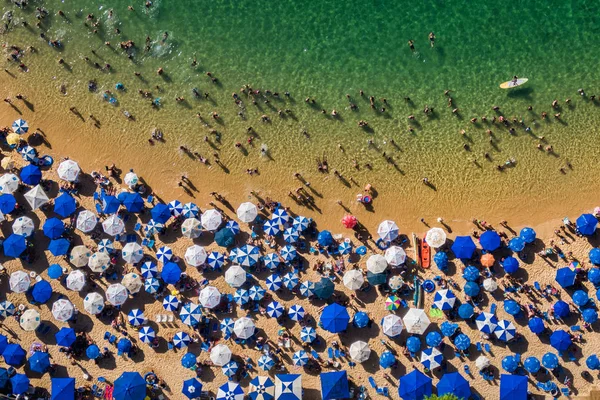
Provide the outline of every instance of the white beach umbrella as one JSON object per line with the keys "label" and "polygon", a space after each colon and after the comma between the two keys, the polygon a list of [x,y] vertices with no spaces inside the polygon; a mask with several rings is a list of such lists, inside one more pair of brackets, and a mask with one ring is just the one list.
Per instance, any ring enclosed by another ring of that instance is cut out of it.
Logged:
{"label": "white beach umbrella", "polygon": [[434,248],[438,248],[444,245],[447,239],[446,233],[440,228],[436,227],[429,230],[426,235],[425,240],[429,246]]}
{"label": "white beach umbrella", "polygon": [[350,356],[354,361],[361,363],[366,361],[370,358],[371,350],[366,342],[360,340],[355,342],[351,345],[349,350]]}
{"label": "white beach umbrella", "polygon": [[237,337],[241,339],[247,339],[254,335],[255,331],[255,324],[253,320],[247,317],[242,317],[235,321],[233,330]]}
{"label": "white beach umbrella", "polygon": [[201,227],[202,229],[201,221],[194,217],[185,219],[181,226],[181,231],[183,236],[193,239],[200,237],[202,232]]}
{"label": "white beach umbrella", "polygon": [[225,281],[231,286],[235,288],[241,287],[246,281],[246,272],[241,266],[237,265],[233,265],[225,272]]}
{"label": "white beach umbrella", "polygon": [[222,215],[217,210],[213,209],[209,209],[204,212],[201,216],[201,223],[204,228],[209,231],[214,231],[218,229],[222,222]]}
{"label": "white beach umbrella", "polygon": [[226,345],[222,344],[217,344],[219,345],[214,346],[210,352],[210,358],[214,365],[219,366],[223,366],[230,362],[232,354],[231,350]]}
{"label": "white beach umbrella", "polygon": [[388,264],[394,266],[398,266],[404,264],[406,257],[406,253],[402,247],[396,246],[391,246],[386,250],[385,254],[385,258]]}
{"label": "white beach umbrella", "polygon": [[125,286],[121,284],[117,283],[116,284],[112,284],[107,288],[105,293],[107,301],[113,305],[118,306],[124,304],[128,297],[128,292]]}
{"label": "white beach umbrella", "polygon": [[80,172],[80,168],[76,161],[70,160],[65,160],[58,165],[57,172],[59,178],[67,181],[72,182],[76,181],[78,177]]}
{"label": "white beach umbrella", "polygon": [[220,304],[221,300],[221,294],[217,288],[213,286],[207,286],[202,289],[199,295],[199,300],[203,307],[206,308],[211,309],[215,307]]}
{"label": "white beach umbrella", "polygon": [[185,253],[184,257],[187,263],[192,266],[197,267],[205,263],[208,256],[205,249],[201,246],[197,245],[193,245],[188,247]]}
{"label": "white beach umbrella", "polygon": [[419,334],[423,334],[427,329],[430,323],[430,321],[423,309],[411,308],[404,317],[403,321],[405,326],[408,333]]}
{"label": "white beach umbrella", "polygon": [[68,275],[66,279],[66,285],[68,289],[78,292],[82,290],[86,282],[86,278],[84,273],[80,270],[72,270]]}
{"label": "white beach umbrella", "polygon": [[95,292],[91,292],[85,297],[83,302],[84,308],[87,312],[93,315],[99,314],[104,308],[105,304],[104,299],[101,294]]}
{"label": "white beach umbrella", "polygon": [[52,307],[52,311],[53,317],[57,320],[62,322],[66,322],[71,319],[74,313],[75,309],[73,305],[69,300],[65,299],[59,299],[53,303]]}
{"label": "white beach umbrella", "polygon": [[86,210],[82,210],[78,215],[76,222],[76,228],[81,231],[85,233],[91,232],[96,226],[98,219],[96,215],[92,211]]}
{"label": "white beach umbrella", "polygon": [[364,277],[361,270],[353,269],[346,272],[343,277],[343,282],[345,286],[349,289],[353,290],[357,290],[361,288],[364,283]]}
{"label": "white beach umbrella", "polygon": [[32,219],[26,216],[18,217],[14,222],[12,226],[12,230],[14,234],[23,236],[28,237],[32,235],[35,229],[34,223]]}
{"label": "white beach umbrella", "polygon": [[134,294],[139,292],[143,286],[143,283],[140,276],[135,273],[127,273],[123,278],[121,284],[127,289],[129,293]]}
{"label": "white beach umbrella", "polygon": [[491,292],[495,291],[498,287],[498,285],[496,281],[492,278],[488,278],[483,281],[483,287],[485,291]]}
{"label": "white beach umbrella", "polygon": [[480,355],[475,361],[476,367],[480,370],[481,370],[490,366],[491,364],[490,359],[483,355]]}
{"label": "white beach umbrella", "polygon": [[92,254],[88,261],[88,266],[93,272],[100,273],[106,270],[110,264],[110,257],[107,252],[101,251],[103,252],[97,252]]}
{"label": "white beach umbrella", "polygon": [[41,186],[38,184],[30,190],[24,194],[24,198],[25,198],[32,209],[33,210],[37,209],[48,202],[49,198]]}
{"label": "white beach umbrella", "polygon": [[125,245],[122,250],[122,257],[126,262],[131,264],[135,264],[141,261],[143,257],[143,249],[141,245],[136,242],[130,242]]}
{"label": "white beach umbrella", "polygon": [[256,218],[258,214],[258,209],[253,203],[249,202],[245,202],[240,205],[237,210],[237,215],[239,220],[245,223],[249,223],[253,222]]}
{"label": "white beach umbrella", "polygon": [[9,285],[12,292],[19,293],[23,293],[27,291],[30,285],[31,279],[29,275],[25,271],[19,270],[14,272],[10,274]]}
{"label": "white beach umbrella", "polygon": [[70,262],[77,267],[81,267],[86,266],[91,256],[91,252],[86,246],[82,245],[78,245],[73,248],[70,253]]}
{"label": "white beach umbrella", "polygon": [[115,214],[111,214],[102,224],[102,226],[105,233],[109,235],[114,236],[121,234],[125,229],[125,225],[122,219]]}
{"label": "white beach umbrella", "polygon": [[41,318],[39,312],[34,309],[27,309],[21,316],[19,322],[22,329],[26,331],[33,331],[38,328],[41,322]]}
{"label": "white beach umbrella", "polygon": [[397,225],[394,221],[388,220],[384,220],[386,221],[381,222],[378,228],[377,232],[380,238],[386,242],[390,242],[397,238],[399,233],[399,229]]}
{"label": "white beach umbrella", "polygon": [[16,175],[11,173],[8,173],[0,176],[0,193],[5,194],[11,194],[15,192],[19,187],[20,179]]}
{"label": "white beach umbrella", "polygon": [[124,183],[130,187],[131,188],[136,185],[139,181],[138,175],[131,171],[124,176]]}
{"label": "white beach umbrella", "polygon": [[385,316],[382,320],[382,329],[384,334],[390,337],[395,337],[399,335],[402,331],[404,327],[402,320],[400,317],[394,314],[390,314]]}
{"label": "white beach umbrella", "polygon": [[378,254],[373,254],[375,255],[371,255],[367,261],[367,269],[374,274],[383,273],[386,269],[388,264],[387,263],[386,259],[382,255]]}

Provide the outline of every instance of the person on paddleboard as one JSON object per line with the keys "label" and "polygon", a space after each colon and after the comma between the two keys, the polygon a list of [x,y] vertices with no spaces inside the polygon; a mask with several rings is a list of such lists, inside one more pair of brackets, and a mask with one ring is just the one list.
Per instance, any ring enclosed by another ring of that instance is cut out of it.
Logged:
{"label": "person on paddleboard", "polygon": [[512,84],[515,85],[517,85],[518,81],[518,76],[514,75],[516,76],[513,76]]}

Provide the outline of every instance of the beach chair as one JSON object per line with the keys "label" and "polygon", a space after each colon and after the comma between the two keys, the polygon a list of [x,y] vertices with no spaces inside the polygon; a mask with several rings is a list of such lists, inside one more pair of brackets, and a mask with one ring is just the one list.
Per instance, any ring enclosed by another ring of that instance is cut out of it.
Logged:
{"label": "beach chair", "polygon": [[561,388],[561,393],[566,396],[570,396],[570,389],[568,388]]}
{"label": "beach chair", "polygon": [[494,303],[491,305],[490,312],[491,314],[495,314],[497,309],[497,305],[498,304]]}
{"label": "beach chair", "polygon": [[152,204],[154,200],[154,196],[153,195],[149,195],[147,198],[147,202],[151,204]]}
{"label": "beach chair", "polygon": [[521,355],[520,353],[516,353],[515,352],[514,357],[518,364],[519,363],[521,362]]}
{"label": "beach chair", "polygon": [[371,375],[368,379],[370,384],[372,388],[376,389],[379,387],[376,384],[376,383],[373,377]]}
{"label": "beach chair", "polygon": [[115,335],[111,335],[108,341],[109,341],[110,344],[114,344],[116,342],[117,338]]}
{"label": "beach chair", "polygon": [[173,350],[174,348],[174,346],[172,342],[168,342],[168,350]]}
{"label": "beach chair", "polygon": [[339,349],[335,349],[334,352],[334,356],[337,358],[341,358],[340,351]]}
{"label": "beach chair", "polygon": [[167,321],[168,323],[172,323],[174,322],[174,318],[173,314],[171,314],[167,316]]}
{"label": "beach chair", "polygon": [[102,214],[102,209],[100,205],[101,204],[96,203],[95,206],[96,210],[98,215],[102,215],[103,213]]}
{"label": "beach chair", "polygon": [[109,333],[111,332],[106,331],[104,335],[104,340],[108,340],[109,339],[111,334]]}
{"label": "beach chair", "polygon": [[490,345],[487,343],[485,343],[484,346],[486,352],[490,353],[491,351]]}
{"label": "beach chair", "polygon": [[387,387],[378,387],[376,390],[378,394],[380,394],[387,397],[389,396],[389,391]]}
{"label": "beach chair", "polygon": [[311,350],[311,354],[316,360],[320,359],[318,352],[314,351],[316,350]]}
{"label": "beach chair", "polygon": [[328,351],[328,356],[330,359],[334,358],[334,353],[332,348],[330,346],[327,351]]}
{"label": "beach chair", "polygon": [[477,350],[480,352],[482,352],[482,347],[481,342],[477,342],[476,345]]}
{"label": "beach chair", "polygon": [[470,375],[471,375],[471,372],[469,366],[465,364],[464,366],[464,370],[465,374]]}
{"label": "beach chair", "polygon": [[569,328],[573,331],[581,331],[581,327],[578,325],[574,325]]}

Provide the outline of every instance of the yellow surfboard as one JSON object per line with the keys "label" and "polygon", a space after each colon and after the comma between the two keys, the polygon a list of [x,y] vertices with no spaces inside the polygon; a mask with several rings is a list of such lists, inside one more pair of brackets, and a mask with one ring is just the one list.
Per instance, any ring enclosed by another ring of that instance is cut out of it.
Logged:
{"label": "yellow surfboard", "polygon": [[504,89],[508,89],[520,86],[524,84],[528,81],[528,78],[520,78],[515,81],[516,80],[511,80],[500,84],[500,88]]}

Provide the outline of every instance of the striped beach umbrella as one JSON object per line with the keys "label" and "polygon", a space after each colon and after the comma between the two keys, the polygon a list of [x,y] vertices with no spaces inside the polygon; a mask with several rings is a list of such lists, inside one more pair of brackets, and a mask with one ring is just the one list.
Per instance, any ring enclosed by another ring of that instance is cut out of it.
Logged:
{"label": "striped beach umbrella", "polygon": [[259,249],[258,247],[250,245],[245,245],[237,249],[235,262],[243,266],[250,267],[256,264],[260,258]]}
{"label": "striped beach umbrella", "polygon": [[222,370],[223,374],[228,377],[233,377],[237,372],[239,368],[239,364],[235,361],[231,361],[220,368],[222,368]]}
{"label": "striped beach umbrella", "polygon": [[253,285],[248,291],[249,296],[251,300],[255,301],[259,301],[263,299],[266,293],[265,289],[264,289],[258,285]]}
{"label": "striped beach umbrella", "polygon": [[216,270],[221,269],[224,264],[225,260],[225,258],[223,254],[219,252],[215,251],[212,251],[212,252],[208,254],[206,261],[209,266],[214,270]]}
{"label": "striped beach umbrella", "polygon": [[314,282],[310,281],[305,281],[300,284],[299,291],[301,295],[307,297],[314,296],[314,292],[315,286]]}
{"label": "striped beach umbrella", "polygon": [[28,145],[22,148],[19,152],[24,160],[27,162],[33,163],[33,162],[37,161],[37,151],[32,147]]}
{"label": "striped beach umbrella", "polygon": [[434,348],[428,348],[422,351],[421,362],[426,369],[432,370],[438,367],[440,367],[443,360],[443,356],[441,352],[437,348],[433,347]]}
{"label": "striped beach umbrella", "polygon": [[238,288],[240,289],[237,289],[233,296],[234,300],[238,305],[242,306],[248,303],[250,299],[250,298],[249,294],[247,290],[242,288]]}
{"label": "striped beach umbrella", "polygon": [[279,318],[285,312],[284,308],[280,303],[276,301],[273,301],[268,304],[266,311],[269,316],[273,318]]}
{"label": "striped beach umbrella", "polygon": [[289,272],[284,275],[283,280],[284,285],[287,289],[292,290],[297,286],[299,282],[299,278],[297,274],[292,272]]}
{"label": "striped beach umbrella", "polygon": [[286,243],[291,244],[295,244],[299,239],[300,235],[298,231],[294,228],[293,227],[289,227],[284,230],[283,236]]}
{"label": "striped beach umbrella", "polygon": [[98,244],[98,252],[102,252],[110,254],[114,252],[114,247],[113,242],[109,239],[102,239]]}
{"label": "striped beach umbrella", "polygon": [[317,333],[315,329],[311,327],[307,326],[306,326],[301,329],[300,336],[300,338],[303,342],[308,343],[312,343],[317,337]]}
{"label": "striped beach umbrella", "polygon": [[270,369],[274,367],[275,364],[273,359],[268,355],[264,354],[259,357],[259,358],[257,362],[259,368],[265,371],[269,371]]}
{"label": "striped beach umbrella", "polygon": [[340,255],[346,255],[351,253],[352,251],[352,243],[353,242],[344,240],[338,246],[338,251]]}
{"label": "striped beach umbrella", "polygon": [[193,218],[197,217],[200,211],[198,206],[194,203],[190,202],[183,204],[182,212],[181,213],[184,218]]}
{"label": "striped beach umbrella", "polygon": [[150,294],[154,294],[158,292],[160,288],[160,281],[156,278],[149,278],[144,281],[144,287],[146,292]]}
{"label": "striped beach umbrella", "polygon": [[154,262],[150,261],[146,261],[141,265],[140,270],[141,275],[146,279],[150,278],[154,278],[158,277],[158,268],[156,264]]}
{"label": "striped beach umbrella", "polygon": [[299,350],[293,354],[292,361],[293,359],[293,364],[296,366],[305,366],[308,362],[309,358],[307,353],[303,350]]}
{"label": "striped beach umbrella", "polygon": [[434,297],[434,301],[433,303],[437,309],[445,311],[453,309],[456,301],[456,297],[453,292],[448,289],[443,289],[436,292]]}
{"label": "striped beach umbrella", "polygon": [[266,236],[275,236],[281,232],[280,225],[276,222],[273,220],[267,220],[263,225],[263,230]]}
{"label": "striped beach umbrella", "polygon": [[217,394],[216,400],[244,400],[244,392],[240,385],[236,383],[230,381],[219,387]]}
{"label": "striped beach umbrella", "polygon": [[172,201],[168,203],[168,207],[171,214],[172,215],[176,217],[181,215],[183,212],[183,207],[182,203],[178,200],[172,200]]}
{"label": "striped beach umbrella", "polygon": [[239,223],[233,220],[229,220],[225,225],[225,228],[229,229],[234,233],[232,234],[236,235],[241,231]]}
{"label": "striped beach umbrella", "polygon": [[172,295],[167,295],[163,300],[163,307],[165,310],[174,312],[178,309],[180,302],[178,298]]}
{"label": "striped beach umbrella", "polygon": [[283,226],[284,225],[288,222],[289,218],[289,216],[286,210],[282,208],[277,208],[273,213],[271,216],[271,220],[278,224],[279,225]]}
{"label": "striped beach umbrella", "polygon": [[145,323],[146,319],[143,313],[140,309],[132,309],[128,314],[128,319],[129,323],[133,326],[139,326]]}
{"label": "striped beach umbrella", "polygon": [[262,257],[262,260],[265,267],[271,270],[276,270],[279,266],[281,262],[278,254],[276,253],[269,253]]}
{"label": "striped beach umbrella", "polygon": [[139,330],[138,335],[139,340],[143,343],[150,344],[155,340],[156,334],[153,328],[149,326],[144,326]]}
{"label": "striped beach umbrella", "polygon": [[278,274],[273,274],[269,276],[268,276],[266,280],[267,289],[271,291],[276,291],[280,290],[283,284],[282,277]]}
{"label": "striped beach umbrella", "polygon": [[25,120],[21,119],[16,119],[12,124],[12,129],[14,133],[21,134],[27,133],[29,128],[28,124]]}
{"label": "striped beach umbrella", "polygon": [[173,256],[173,252],[171,248],[167,246],[162,246],[157,250],[156,255],[159,262],[165,263],[169,261],[170,261]]}
{"label": "striped beach umbrella", "polygon": [[220,329],[223,334],[223,335],[227,337],[232,335],[235,324],[235,321],[231,318],[224,318],[220,323]]}
{"label": "striped beach umbrella", "polygon": [[297,231],[301,232],[305,231],[309,227],[311,220],[303,216],[298,216],[293,219],[292,225]]}
{"label": "striped beach umbrella", "polygon": [[295,247],[290,245],[285,245],[287,246],[282,247],[279,254],[284,261],[285,263],[289,263],[295,260],[297,256],[297,251]]}
{"label": "striped beach umbrella", "polygon": [[493,314],[487,312],[483,312],[477,316],[475,321],[478,329],[480,331],[487,334],[492,334],[498,325],[498,321],[497,317]]}
{"label": "striped beach umbrella", "polygon": [[[153,219],[150,219],[144,228],[145,232],[149,235],[151,236],[159,233],[165,227],[163,223],[158,222]],[[182,225],[182,229],[183,231],[183,227]],[[184,236],[186,236],[185,233]]]}
{"label": "striped beach umbrella", "polygon": [[3,300],[5,301],[0,302],[0,316],[4,318],[7,318],[15,314],[16,309],[15,305],[11,302],[7,300]]}
{"label": "striped beach umbrella", "polygon": [[179,315],[181,320],[184,324],[192,327],[197,326],[201,318],[202,314],[201,309],[199,305],[191,302],[187,302],[182,308]]}
{"label": "striped beach umbrella", "polygon": [[191,343],[191,339],[189,335],[185,332],[179,331],[173,337],[173,346],[179,349],[187,347]]}
{"label": "striped beach umbrella", "polygon": [[305,311],[303,307],[297,304],[293,304],[290,308],[289,307],[288,314],[291,320],[296,321],[302,321],[305,315]]}
{"label": "striped beach umbrella", "polygon": [[494,333],[499,340],[507,342],[514,338],[516,334],[516,329],[514,325],[511,321],[505,320],[500,320],[494,330]]}
{"label": "striped beach umbrella", "polygon": [[389,296],[386,300],[385,305],[386,309],[390,311],[394,311],[398,309],[400,307],[401,303],[401,299],[394,295],[393,296]]}

